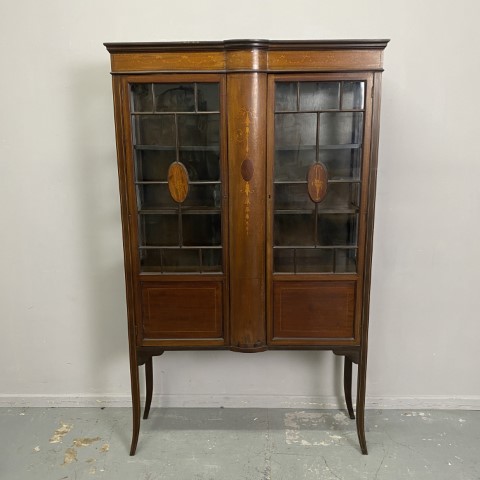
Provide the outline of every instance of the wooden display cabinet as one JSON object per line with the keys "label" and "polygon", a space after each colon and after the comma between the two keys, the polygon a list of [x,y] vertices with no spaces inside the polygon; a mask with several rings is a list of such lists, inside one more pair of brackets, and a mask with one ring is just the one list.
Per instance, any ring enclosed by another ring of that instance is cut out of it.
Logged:
{"label": "wooden display cabinet", "polygon": [[133,408],[133,434],[130,454],[135,454],[140,424],[139,366],[145,364],[147,394],[144,417],[148,416],[152,398],[153,380],[152,357],[169,350],[202,349],[226,349],[242,352],[258,352],[270,349],[326,349],[345,357],[344,383],[347,408],[351,419],[355,418],[352,403],[352,363],[358,364],[356,418],[361,452],[367,453],[364,424],[369,298],[383,52],[388,41],[294,41],[234,40],[221,42],[105,44],[111,56],[125,263]]}

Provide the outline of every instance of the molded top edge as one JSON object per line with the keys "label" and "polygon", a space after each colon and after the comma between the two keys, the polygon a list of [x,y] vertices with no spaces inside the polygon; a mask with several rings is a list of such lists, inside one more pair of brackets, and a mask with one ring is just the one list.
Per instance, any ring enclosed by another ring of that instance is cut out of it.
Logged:
{"label": "molded top edge", "polygon": [[177,51],[214,51],[231,50],[254,49],[277,50],[300,50],[304,49],[313,50],[350,49],[383,49],[388,45],[389,39],[373,40],[350,40],[346,39],[334,40],[293,40],[233,39],[224,41],[152,42],[128,42],[124,43],[120,42],[104,43],[104,45],[110,53],[137,53],[154,52]]}

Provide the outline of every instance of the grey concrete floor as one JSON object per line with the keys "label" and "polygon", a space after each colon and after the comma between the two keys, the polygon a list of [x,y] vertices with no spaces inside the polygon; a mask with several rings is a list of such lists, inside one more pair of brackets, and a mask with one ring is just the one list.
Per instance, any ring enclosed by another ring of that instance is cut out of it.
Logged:
{"label": "grey concrete floor", "polygon": [[321,479],[328,480],[391,479],[480,480],[480,411],[429,411],[369,410],[366,418],[369,455],[364,457],[359,450],[354,423],[341,411],[262,409],[184,408],[152,409],[149,420],[143,420],[136,457],[128,456],[131,428],[131,412],[128,408],[0,408],[0,480],[81,480],[85,479],[146,480],[172,479],[179,480],[275,480]]}

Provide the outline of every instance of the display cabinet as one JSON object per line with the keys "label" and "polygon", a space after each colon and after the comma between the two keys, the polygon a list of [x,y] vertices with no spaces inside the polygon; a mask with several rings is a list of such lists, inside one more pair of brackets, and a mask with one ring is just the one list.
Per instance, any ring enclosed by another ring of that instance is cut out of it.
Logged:
{"label": "display cabinet", "polygon": [[146,401],[144,418],[148,417],[153,392],[153,357],[169,350],[204,349],[227,349],[240,352],[258,352],[270,349],[325,349],[345,357],[344,380],[346,403],[350,417],[355,419],[352,401],[352,363],[358,364],[356,407],[357,430],[362,453],[367,454],[364,423],[370,281],[377,161],[381,74],[386,40],[350,41],[231,41],[218,42],[105,44],[111,55],[124,248],[133,410],[132,456],[136,450],[140,425],[139,366],[146,365]]}

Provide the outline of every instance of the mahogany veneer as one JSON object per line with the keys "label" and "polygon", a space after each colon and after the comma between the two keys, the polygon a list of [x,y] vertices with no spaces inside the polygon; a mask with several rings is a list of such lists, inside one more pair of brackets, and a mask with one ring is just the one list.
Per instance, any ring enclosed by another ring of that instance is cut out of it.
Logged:
{"label": "mahogany veneer", "polygon": [[153,392],[153,357],[167,350],[192,349],[227,349],[243,352],[257,352],[269,349],[323,349],[345,357],[344,384],[348,414],[355,419],[352,402],[352,363],[358,363],[357,406],[357,429],[362,453],[367,454],[364,420],[370,283],[379,125],[381,73],[386,40],[291,41],[233,40],[221,42],[105,43],[111,55],[126,281],[133,410],[133,434],[130,454],[136,453],[140,423],[139,365],[145,365],[147,394],[144,418],[148,418]]}

